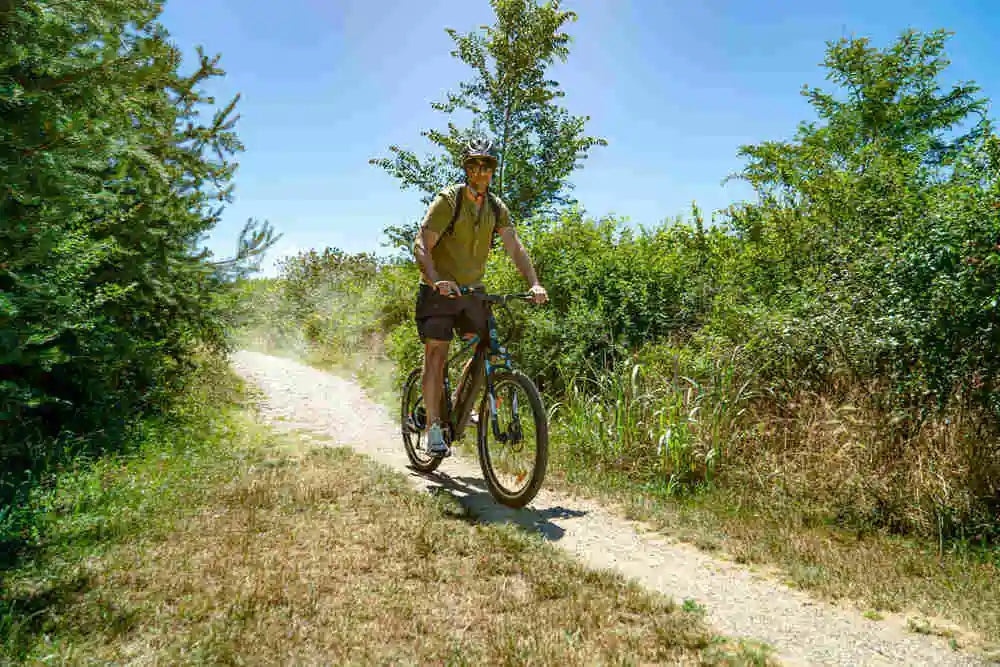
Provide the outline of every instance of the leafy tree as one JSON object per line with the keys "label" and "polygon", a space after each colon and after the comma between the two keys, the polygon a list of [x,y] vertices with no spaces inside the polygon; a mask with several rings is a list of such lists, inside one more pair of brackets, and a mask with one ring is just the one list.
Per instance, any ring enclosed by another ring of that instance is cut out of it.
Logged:
{"label": "leafy tree", "polygon": [[[828,79],[838,85],[843,97],[806,85],[802,92],[816,111],[820,122],[802,122],[792,142],[769,142],[741,147],[739,153],[749,164],[732,177],[749,182],[761,197],[763,207],[784,204],[815,216],[814,225],[793,239],[793,243],[806,242],[808,237],[830,249],[837,244],[859,239],[867,243],[872,235],[902,219],[902,206],[923,204],[907,194],[923,190],[944,175],[961,152],[989,132],[985,116],[986,100],[975,97],[979,87],[963,81],[942,92],[940,76],[950,62],[943,55],[947,31],[936,31],[927,35],[909,29],[889,48],[882,50],[872,47],[867,38],[845,39],[829,43],[824,64]],[[816,222],[826,221],[824,233],[817,235]],[[821,251],[815,260],[827,262],[830,254]],[[974,124],[965,133],[960,130],[976,117]],[[733,220],[740,227],[745,219],[738,215]]]}
{"label": "leafy tree", "polygon": [[760,202],[734,210],[730,221],[747,243],[739,259],[745,298],[794,315],[795,329],[813,343],[792,345],[803,367],[829,370],[829,358],[836,356],[857,375],[890,377],[904,403],[923,405],[932,397],[942,406],[956,390],[987,403],[998,382],[996,307],[995,253],[1000,224],[996,211],[998,198],[997,141],[974,82],[962,82],[943,88],[945,30],[926,34],[910,30],[887,49],[872,48],[867,39],[844,39],[829,45],[825,62],[829,78],[840,87],[836,94],[807,86],[804,90],[820,121],[802,123],[793,142],[766,142],[741,148],[748,165],[734,177],[746,180],[758,191]]}
{"label": "leafy tree", "polygon": [[182,58],[157,20],[163,4],[152,0],[94,0],[90,2],[0,0],[0,180],[5,191],[0,204],[0,437],[13,451],[0,452],[1,458],[25,453],[17,443],[25,438],[102,430],[109,434],[136,410],[153,405],[173,379],[181,376],[194,345],[224,346],[224,322],[214,297],[231,279],[252,269],[261,252],[276,240],[268,223],[247,222],[235,258],[216,262],[197,248],[205,232],[217,222],[230,193],[235,164],[228,157],[243,148],[234,131],[236,98],[204,120],[199,114],[215,102],[197,87],[224,72],[200,50],[196,71],[187,77],[177,72]]}
{"label": "leafy tree", "polygon": [[[515,220],[524,220],[574,202],[567,179],[594,146],[607,145],[605,140],[584,135],[584,126],[589,117],[573,116],[557,102],[564,95],[556,81],[546,78],[546,69],[556,61],[566,61],[570,37],[562,31],[566,23],[576,19],[575,13],[563,10],[558,0],[541,4],[535,0],[491,0],[497,21],[491,26],[484,26],[481,32],[461,34],[453,29],[446,30],[456,44],[452,54],[473,69],[473,77],[431,107],[448,115],[466,111],[472,118],[472,128],[460,127],[450,121],[446,130],[429,130],[422,132],[441,152],[421,159],[410,151],[394,145],[389,147],[393,156],[370,160],[400,180],[403,188],[414,187],[422,191],[425,204],[445,185],[461,180],[460,159],[462,143],[470,134],[484,132],[496,139],[501,156],[492,188],[507,203]],[[392,246],[407,247],[413,238],[415,226],[387,228]]]}

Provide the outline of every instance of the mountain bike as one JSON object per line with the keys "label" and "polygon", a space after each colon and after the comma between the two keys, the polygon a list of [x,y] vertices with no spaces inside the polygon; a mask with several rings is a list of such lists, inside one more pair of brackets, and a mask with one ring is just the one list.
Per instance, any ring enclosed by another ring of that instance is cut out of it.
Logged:
{"label": "mountain bike", "polygon": [[[476,424],[478,456],[485,482],[491,494],[498,502],[513,508],[523,507],[535,497],[543,481],[548,461],[548,424],[540,393],[530,378],[514,368],[506,348],[500,344],[493,307],[498,304],[505,307],[510,301],[531,301],[531,293],[496,295],[478,289],[462,288],[460,294],[483,300],[487,316],[489,341],[481,345],[478,335],[465,339],[459,350],[446,361],[440,415],[445,441],[449,446],[460,441],[471,420]],[[425,447],[427,420],[422,391],[422,368],[415,368],[403,383],[401,407],[401,431],[406,452],[413,467],[427,474],[437,469],[443,458],[429,455]],[[471,358],[466,362],[453,398],[448,370],[456,360],[471,353]],[[473,415],[472,406],[482,389],[478,412]]]}

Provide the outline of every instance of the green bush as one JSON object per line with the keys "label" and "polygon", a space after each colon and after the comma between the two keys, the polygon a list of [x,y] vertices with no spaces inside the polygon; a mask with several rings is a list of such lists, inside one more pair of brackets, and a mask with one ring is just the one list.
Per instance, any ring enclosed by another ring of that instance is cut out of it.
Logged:
{"label": "green bush", "polygon": [[[721,232],[678,223],[651,230],[634,231],[615,219],[591,220],[574,211],[555,219],[538,221],[522,233],[541,280],[550,294],[550,304],[542,309],[522,308],[512,314],[511,330],[520,334],[511,344],[524,366],[544,384],[555,389],[561,386],[560,365],[576,371],[588,367],[607,370],[647,341],[687,335],[699,328],[711,304],[712,276],[706,269],[713,253],[730,242]],[[526,284],[507,257],[495,252],[488,273],[490,286],[503,291],[524,291]]]}
{"label": "green bush", "polygon": [[335,248],[327,248],[321,253],[313,250],[288,258],[279,264],[279,278],[264,280],[245,280],[240,283],[242,305],[237,307],[239,315],[232,331],[238,344],[259,347],[264,350],[289,352],[301,357],[318,357],[332,363],[345,363],[358,354],[388,355],[406,368],[422,351],[413,322],[413,310],[419,274],[414,263],[382,259],[366,253],[352,255]]}
{"label": "green bush", "polygon": [[[844,40],[830,45],[826,62],[831,80],[845,87],[843,99],[813,88],[804,91],[824,124],[802,124],[794,142],[770,142],[742,148],[750,164],[739,174],[759,191],[761,203],[732,211],[728,222],[744,244],[734,260],[745,285],[729,284],[729,309],[765,308],[790,343],[786,350],[765,349],[779,374],[798,367],[812,381],[840,371],[859,378],[879,376],[892,379],[897,406],[925,410],[932,404],[941,409],[957,390],[969,396],[983,409],[994,410],[998,332],[994,324],[997,292],[995,244],[1000,234],[998,211],[998,143],[990,123],[981,115],[987,101],[974,97],[977,87],[963,83],[942,94],[937,80],[946,65],[943,32],[924,35],[910,31],[884,51],[869,47],[867,40]],[[734,340],[746,340],[749,327],[738,318],[713,319],[712,330]]]}
{"label": "green bush", "polygon": [[215,60],[201,54],[193,75],[180,75],[180,54],[156,19],[163,5],[152,0],[127,0],[111,3],[54,3],[26,0],[0,6],[0,163],[6,196],[0,198],[0,443],[0,467],[22,467],[91,441],[114,446],[131,418],[145,410],[160,408],[175,394],[174,386],[192,367],[191,356],[198,347],[225,350],[225,318],[217,300],[234,265],[214,264],[196,245],[219,218],[219,204],[229,199],[234,165],[227,158],[242,148],[233,130],[235,100],[205,119],[199,115],[214,103],[198,86],[223,73]]}

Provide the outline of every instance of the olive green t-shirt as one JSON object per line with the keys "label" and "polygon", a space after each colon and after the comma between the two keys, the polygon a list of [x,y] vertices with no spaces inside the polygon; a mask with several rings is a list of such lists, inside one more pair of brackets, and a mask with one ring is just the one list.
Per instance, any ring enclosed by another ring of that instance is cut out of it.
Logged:
{"label": "olive green t-shirt", "polygon": [[[421,226],[442,235],[430,253],[434,267],[442,280],[451,280],[461,286],[479,286],[484,274],[494,232],[511,225],[510,214],[505,204],[497,198],[499,218],[494,217],[493,207],[488,200],[488,194],[478,211],[475,202],[470,201],[462,185],[454,185],[443,189],[432,202]],[[451,220],[458,195],[463,198],[459,215],[450,233],[443,234]],[[414,247],[419,247],[422,243],[419,233]]]}

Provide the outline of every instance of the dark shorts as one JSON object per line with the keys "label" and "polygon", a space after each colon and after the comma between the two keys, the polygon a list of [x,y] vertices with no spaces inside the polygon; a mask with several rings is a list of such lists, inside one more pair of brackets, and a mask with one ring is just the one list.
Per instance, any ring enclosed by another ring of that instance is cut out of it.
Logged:
{"label": "dark shorts", "polygon": [[425,284],[421,284],[418,290],[416,301],[415,318],[419,335],[422,341],[430,340],[449,341],[453,339],[453,330],[457,329],[463,334],[475,333],[479,335],[481,341],[488,340],[488,330],[486,310],[482,301],[473,297],[463,296],[452,298],[444,296]]}

